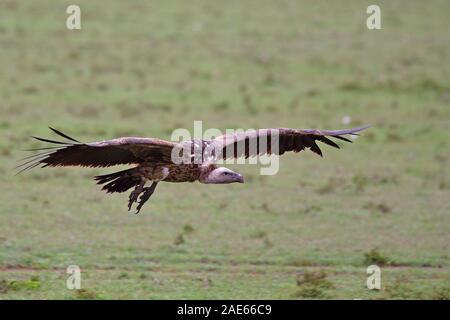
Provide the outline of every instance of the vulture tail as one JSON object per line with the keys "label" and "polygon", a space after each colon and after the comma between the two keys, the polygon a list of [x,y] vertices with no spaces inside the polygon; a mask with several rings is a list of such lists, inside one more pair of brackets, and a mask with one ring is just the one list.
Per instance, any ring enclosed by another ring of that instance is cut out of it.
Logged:
{"label": "vulture tail", "polygon": [[105,190],[108,193],[112,193],[116,192],[120,193],[124,192],[137,185],[141,182],[141,178],[136,172],[135,168],[125,170],[109,174],[95,176],[94,179],[100,185],[104,184],[101,190]]}

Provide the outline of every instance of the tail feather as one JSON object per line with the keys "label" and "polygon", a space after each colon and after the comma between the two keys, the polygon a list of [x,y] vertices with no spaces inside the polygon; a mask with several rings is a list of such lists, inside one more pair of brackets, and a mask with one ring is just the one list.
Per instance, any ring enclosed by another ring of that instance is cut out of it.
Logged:
{"label": "tail feather", "polygon": [[101,189],[104,190],[108,193],[112,193],[117,192],[119,193],[124,192],[137,185],[141,182],[140,176],[135,174],[135,168],[131,168],[133,169],[129,169],[113,173],[104,175],[100,175],[93,177],[99,185],[105,184]]}

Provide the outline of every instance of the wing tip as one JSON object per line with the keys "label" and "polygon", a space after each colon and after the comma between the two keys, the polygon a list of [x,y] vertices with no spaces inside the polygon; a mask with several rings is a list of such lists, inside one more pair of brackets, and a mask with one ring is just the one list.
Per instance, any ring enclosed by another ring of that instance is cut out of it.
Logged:
{"label": "wing tip", "polygon": [[350,134],[360,132],[369,128],[373,126],[371,124],[367,124],[356,128],[349,129],[352,130],[352,133]]}
{"label": "wing tip", "polygon": [[73,138],[62,132],[61,131],[54,128],[50,126],[48,126],[49,129],[58,135],[65,138],[69,140],[77,143],[81,143],[81,142]]}

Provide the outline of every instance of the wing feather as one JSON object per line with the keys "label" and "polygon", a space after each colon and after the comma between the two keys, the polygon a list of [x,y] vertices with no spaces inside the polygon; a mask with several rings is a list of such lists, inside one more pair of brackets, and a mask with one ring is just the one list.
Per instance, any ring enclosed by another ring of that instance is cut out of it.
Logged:
{"label": "wing feather", "polygon": [[110,140],[88,143],[82,143],[75,139],[55,129],[49,128],[55,133],[68,140],[67,142],[35,137],[37,140],[59,145],[56,147],[50,147],[38,148],[34,150],[48,150],[22,159],[23,163],[19,164],[18,168],[22,168],[22,171],[33,168],[38,165],[44,167],[67,166],[98,167],[106,167],[124,164],[157,163],[170,163],[172,149],[178,143],[152,138],[124,137]]}
{"label": "wing feather", "polygon": [[[210,142],[218,149],[217,155],[217,159],[237,158],[241,156],[250,157],[263,154],[269,154],[273,153],[281,155],[290,151],[299,152],[308,149],[322,157],[322,152],[316,141],[321,142],[335,148],[340,148],[339,145],[329,138],[334,138],[348,142],[353,142],[344,135],[358,135],[356,134],[370,126],[340,130],[295,129],[287,128],[250,130],[243,133],[224,135],[217,137]],[[278,152],[272,149],[271,138],[278,137]],[[263,137],[268,144],[261,150],[260,142]],[[256,143],[257,147],[251,148],[248,146],[252,143]],[[275,133],[275,136],[270,135]]]}

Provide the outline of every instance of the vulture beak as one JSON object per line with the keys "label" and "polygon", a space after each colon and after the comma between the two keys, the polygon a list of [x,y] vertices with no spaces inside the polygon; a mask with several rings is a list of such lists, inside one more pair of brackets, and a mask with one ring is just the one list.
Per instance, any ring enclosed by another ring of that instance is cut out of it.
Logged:
{"label": "vulture beak", "polygon": [[236,182],[243,183],[244,183],[244,177],[240,174],[236,174]]}

